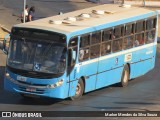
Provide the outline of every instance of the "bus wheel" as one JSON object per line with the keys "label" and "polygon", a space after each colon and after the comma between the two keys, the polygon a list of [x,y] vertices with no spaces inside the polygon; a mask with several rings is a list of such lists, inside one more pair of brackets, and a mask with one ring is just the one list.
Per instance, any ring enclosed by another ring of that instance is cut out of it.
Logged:
{"label": "bus wheel", "polygon": [[127,86],[128,85],[129,77],[129,69],[128,65],[125,65],[122,73],[121,81],[120,86],[123,87]]}
{"label": "bus wheel", "polygon": [[75,95],[71,97],[71,100],[75,101],[73,100],[78,100],[82,97],[84,90],[84,84],[82,80],[83,79],[80,79],[77,85],[76,90],[76,94]]}

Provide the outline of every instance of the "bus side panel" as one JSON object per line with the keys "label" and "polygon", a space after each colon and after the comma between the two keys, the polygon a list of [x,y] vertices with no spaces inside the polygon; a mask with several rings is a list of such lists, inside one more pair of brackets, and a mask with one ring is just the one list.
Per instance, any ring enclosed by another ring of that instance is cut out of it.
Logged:
{"label": "bus side panel", "polygon": [[96,79],[96,75],[92,75],[94,76],[91,76],[85,80],[85,92],[89,92],[90,91],[95,90]]}
{"label": "bus side panel", "polygon": [[130,65],[131,69],[131,76],[130,74],[131,78],[133,78],[143,75],[149,71],[149,70],[153,69],[154,65],[154,59],[148,59],[150,60],[146,60],[141,62],[135,63]]}
{"label": "bus side panel", "polygon": [[85,79],[85,92],[89,92],[90,91],[95,90],[96,81],[96,77],[97,71],[98,61],[94,62],[96,61],[92,60],[90,61],[88,61],[90,62],[86,64],[82,63],[82,65],[80,67],[80,72],[79,73],[81,77],[82,75]]}
{"label": "bus side panel", "polygon": [[[121,78],[121,74],[122,74],[123,67],[122,67],[124,62],[123,59],[123,57],[121,56],[112,57],[108,58],[106,58],[111,55],[106,55],[108,56],[104,57],[100,62],[99,60],[99,65],[98,72],[101,74],[98,74],[97,78],[96,89],[107,86],[108,85],[114,84],[120,82]],[[114,53],[112,54],[110,54],[112,55],[116,54]]]}
{"label": "bus side panel", "polygon": [[78,83],[78,80],[74,81],[71,81],[70,83],[69,96],[70,97],[75,95],[76,91],[76,87]]}
{"label": "bus side panel", "polygon": [[122,74],[123,67],[115,69],[112,70],[109,70],[109,71],[98,74],[97,80],[98,79],[97,81],[96,88],[96,89],[110,85],[120,82],[121,78],[121,74]]}
{"label": "bus side panel", "polygon": [[[144,49],[140,51],[135,51],[133,54],[134,58],[133,56],[132,64],[130,64],[130,77],[131,79],[143,75],[149,71],[150,70],[154,68],[155,62],[156,47],[154,46],[152,47],[151,47]],[[135,58],[137,59],[134,59]]]}

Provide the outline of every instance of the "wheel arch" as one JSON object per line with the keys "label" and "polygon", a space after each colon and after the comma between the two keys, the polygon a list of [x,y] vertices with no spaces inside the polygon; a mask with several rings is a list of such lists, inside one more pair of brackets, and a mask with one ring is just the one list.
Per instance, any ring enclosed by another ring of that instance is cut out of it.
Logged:
{"label": "wheel arch", "polygon": [[129,79],[130,77],[131,72],[130,74],[131,71],[131,68],[130,63],[127,63],[123,66],[127,65],[129,69]]}
{"label": "wheel arch", "polygon": [[80,79],[82,79],[84,87],[84,89],[83,93],[85,93],[86,84],[85,80],[85,76],[81,76]]}

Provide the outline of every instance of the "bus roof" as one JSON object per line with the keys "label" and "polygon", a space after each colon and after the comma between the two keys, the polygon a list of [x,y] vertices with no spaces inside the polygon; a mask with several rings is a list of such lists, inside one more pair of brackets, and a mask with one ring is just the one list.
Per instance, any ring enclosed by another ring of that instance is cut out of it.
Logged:
{"label": "bus roof", "polygon": [[[15,25],[15,27],[22,27],[29,28],[42,29],[56,32],[66,34],[73,32],[74,32],[97,26],[106,24],[107,23],[111,23],[114,21],[119,21],[123,19],[131,18],[137,16],[139,16],[150,13],[154,14],[156,13],[150,10],[138,7],[120,7],[119,5],[109,4],[103,4],[105,5],[101,5],[85,9],[75,11],[63,14],[45,18],[21,24]],[[54,22],[61,23],[61,21],[63,21],[62,24],[54,24]],[[95,13],[92,12],[94,11]],[[75,20],[76,17],[76,22]],[[87,16],[86,14],[87,12]]]}

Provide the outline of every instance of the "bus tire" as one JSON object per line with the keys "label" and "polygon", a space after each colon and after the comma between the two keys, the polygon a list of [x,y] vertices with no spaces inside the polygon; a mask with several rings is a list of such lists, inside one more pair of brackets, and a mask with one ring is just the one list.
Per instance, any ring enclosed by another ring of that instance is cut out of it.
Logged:
{"label": "bus tire", "polygon": [[128,85],[129,77],[129,69],[128,65],[125,65],[122,73],[120,85],[122,87],[126,87]]}
{"label": "bus tire", "polygon": [[75,95],[71,97],[71,100],[75,101],[73,100],[79,100],[82,96],[84,92],[84,84],[82,79],[80,78],[77,85],[76,90],[76,91]]}

